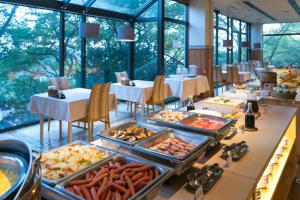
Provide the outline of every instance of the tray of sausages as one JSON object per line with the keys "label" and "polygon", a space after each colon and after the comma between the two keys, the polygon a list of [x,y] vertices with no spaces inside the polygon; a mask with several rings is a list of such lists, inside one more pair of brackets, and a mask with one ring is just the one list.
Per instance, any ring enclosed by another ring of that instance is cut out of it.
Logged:
{"label": "tray of sausages", "polygon": [[171,176],[173,172],[170,168],[132,156],[124,154],[118,154],[113,157],[98,165],[92,167],[68,179],[56,186],[57,190],[69,196],[73,199],[82,200],[86,199],[89,200],[115,200],[152,199],[159,194],[160,189],[163,183]]}
{"label": "tray of sausages", "polygon": [[209,145],[214,139],[211,137],[202,135],[169,128],[150,138],[146,140],[139,143],[133,147],[134,150],[148,157],[146,157],[153,160],[156,162],[161,162],[166,165],[174,169],[176,175],[180,175],[197,161],[200,157],[204,155]]}

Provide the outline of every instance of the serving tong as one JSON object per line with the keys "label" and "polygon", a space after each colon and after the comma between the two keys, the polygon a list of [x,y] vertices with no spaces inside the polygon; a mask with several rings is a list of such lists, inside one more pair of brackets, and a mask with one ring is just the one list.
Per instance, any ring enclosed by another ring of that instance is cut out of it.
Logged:
{"label": "serving tong", "polygon": [[248,150],[248,146],[245,141],[241,141],[243,142],[236,143],[230,144],[232,145],[226,146],[224,147],[223,152],[221,156],[222,159],[227,160],[230,154],[231,156],[233,161],[237,161],[241,159],[245,154]]}
{"label": "serving tong", "polygon": [[216,163],[212,165],[206,165],[202,168],[201,168],[199,172],[193,173],[187,175],[188,183],[188,189],[195,191],[201,186],[202,186],[203,192],[206,193],[208,192],[219,179],[223,173],[225,171]]}

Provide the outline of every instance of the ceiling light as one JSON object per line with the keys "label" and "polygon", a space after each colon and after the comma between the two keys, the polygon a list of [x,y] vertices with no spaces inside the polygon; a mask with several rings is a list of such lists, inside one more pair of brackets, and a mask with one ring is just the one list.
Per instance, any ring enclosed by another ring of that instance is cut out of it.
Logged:
{"label": "ceiling light", "polygon": [[117,37],[118,41],[128,42],[132,42],[135,41],[135,37],[134,32],[135,32],[134,28],[128,27],[122,27],[117,29]]}

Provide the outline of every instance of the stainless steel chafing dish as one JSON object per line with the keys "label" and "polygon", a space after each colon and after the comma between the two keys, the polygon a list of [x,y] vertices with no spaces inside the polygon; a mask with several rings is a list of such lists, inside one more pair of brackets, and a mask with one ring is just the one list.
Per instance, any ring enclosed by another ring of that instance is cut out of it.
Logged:
{"label": "stainless steel chafing dish", "polygon": [[19,176],[15,184],[6,192],[0,196],[0,199],[10,200],[11,199],[19,200],[24,199],[32,199],[30,200],[40,199],[41,180],[41,176],[40,159],[41,157],[39,153],[31,149],[31,147],[25,142],[19,139],[5,138],[0,138],[0,168],[5,169],[9,169]]}
{"label": "stainless steel chafing dish", "polygon": [[48,185],[53,186],[54,186],[59,183],[74,175],[88,167],[92,166],[109,158],[113,155],[115,155],[117,152],[114,151],[106,148],[94,145],[91,144],[86,142],[80,141],[75,141],[71,144],[68,144],[51,150],[48,152],[43,155],[45,155],[51,152],[53,152],[64,148],[72,145],[76,145],[91,146],[96,146],[96,148],[107,153],[108,156],[96,162],[91,164],[91,165],[84,168],[78,171],[66,176],[63,178],[55,180],[49,180],[44,177],[42,177],[42,182]]}
{"label": "stainless steel chafing dish", "polygon": [[[130,198],[129,199],[129,200],[133,200],[137,199],[142,200],[147,199],[148,200],[155,198],[159,193],[162,185],[173,173],[173,171],[169,168],[159,164],[144,160],[144,159],[125,154],[118,153],[118,154],[105,161],[86,169],[55,186],[55,190],[57,191],[58,199],[62,198],[65,199],[69,199],[84,200],[84,199],[72,193],[65,189],[65,186],[73,180],[80,179],[86,176],[85,175],[85,174],[94,170],[98,170],[99,169],[104,165],[113,160],[116,161],[127,163],[139,163],[147,165],[152,166],[156,169],[159,170],[160,174],[157,178],[153,180],[147,185]],[[49,190],[48,195],[52,192]],[[51,193],[54,194],[56,193]]]}
{"label": "stainless steel chafing dish", "polygon": [[[132,146],[139,142],[143,141],[144,140],[148,138],[141,139],[134,142],[127,141],[112,137],[109,133],[113,131],[121,130],[136,125],[140,127],[142,127],[152,131],[156,134],[160,131],[164,130],[165,128],[139,122],[135,121],[131,121],[124,124],[122,124],[113,128],[101,131],[101,134],[98,134],[99,136],[110,140],[120,144],[124,144],[130,146]],[[152,137],[151,135],[150,137]]]}
{"label": "stainless steel chafing dish", "polygon": [[[173,169],[174,169],[176,175],[179,175],[183,173],[196,162],[205,154],[208,147],[213,140],[213,138],[208,136],[200,135],[173,129],[168,129],[163,131],[156,135],[144,141],[139,143],[133,147],[134,150],[140,153],[145,157],[156,162],[161,163]],[[162,153],[161,152],[149,149],[151,147],[170,138],[171,137],[175,137],[180,139],[190,144],[196,144],[195,148],[184,156],[183,157],[179,157]]]}

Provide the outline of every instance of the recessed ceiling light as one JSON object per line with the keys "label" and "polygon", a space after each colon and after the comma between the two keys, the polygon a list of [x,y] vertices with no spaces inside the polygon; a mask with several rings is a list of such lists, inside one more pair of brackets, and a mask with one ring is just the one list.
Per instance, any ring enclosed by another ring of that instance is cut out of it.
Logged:
{"label": "recessed ceiling light", "polygon": [[290,11],[286,10],[282,12],[287,13]]}

